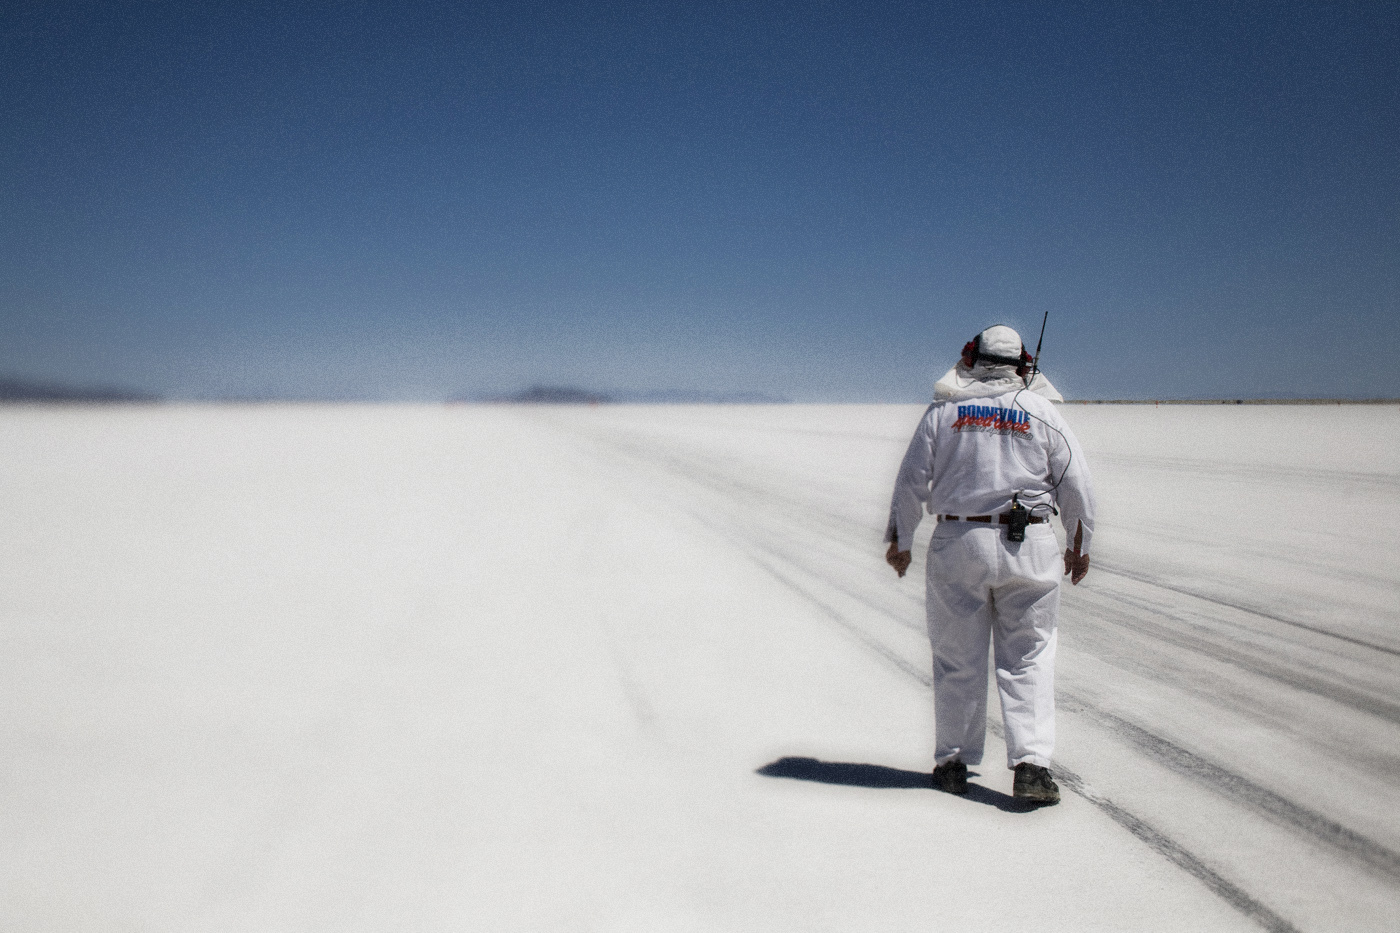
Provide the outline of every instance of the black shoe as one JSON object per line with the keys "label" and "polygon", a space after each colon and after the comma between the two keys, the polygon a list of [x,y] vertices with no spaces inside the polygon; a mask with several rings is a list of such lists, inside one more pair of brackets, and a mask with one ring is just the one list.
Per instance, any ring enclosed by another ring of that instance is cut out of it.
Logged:
{"label": "black shoe", "polygon": [[934,788],[953,794],[967,794],[967,766],[959,760],[954,759],[936,767],[932,773],[932,783]]}
{"label": "black shoe", "polygon": [[1058,803],[1060,798],[1058,785],[1053,781],[1049,769],[1027,762],[1016,765],[1013,787],[1013,797],[1029,802],[1048,804]]}

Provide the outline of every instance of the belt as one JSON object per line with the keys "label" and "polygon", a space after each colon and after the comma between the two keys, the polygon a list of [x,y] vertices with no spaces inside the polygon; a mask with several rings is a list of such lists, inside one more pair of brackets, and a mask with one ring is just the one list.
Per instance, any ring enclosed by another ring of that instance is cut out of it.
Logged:
{"label": "belt", "polygon": [[[939,521],[959,521],[985,523],[990,524],[994,522],[1005,525],[1009,523],[1009,513],[1003,513],[996,516],[989,515],[973,516],[962,516],[946,514],[936,516]],[[1047,518],[1039,516],[1029,516],[1028,524],[1038,524],[1048,522]]]}

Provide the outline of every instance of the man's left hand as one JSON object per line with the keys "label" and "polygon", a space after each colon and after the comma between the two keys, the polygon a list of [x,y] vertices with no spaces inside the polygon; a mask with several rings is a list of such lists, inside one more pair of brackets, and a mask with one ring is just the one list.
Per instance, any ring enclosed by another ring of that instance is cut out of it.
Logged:
{"label": "man's left hand", "polygon": [[897,542],[890,542],[885,558],[888,564],[895,569],[900,578],[904,576],[912,560],[912,555],[910,551],[898,551]]}
{"label": "man's left hand", "polygon": [[1090,563],[1090,558],[1088,554],[1082,554],[1078,551],[1071,548],[1066,548],[1064,555],[1065,574],[1070,576],[1072,584],[1076,585],[1084,578],[1088,571]]}

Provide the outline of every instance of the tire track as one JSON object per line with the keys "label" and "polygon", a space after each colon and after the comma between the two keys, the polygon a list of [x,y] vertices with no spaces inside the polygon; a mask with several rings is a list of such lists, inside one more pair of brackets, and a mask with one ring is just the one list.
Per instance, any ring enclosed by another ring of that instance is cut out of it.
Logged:
{"label": "tire track", "polygon": [[1072,791],[1093,805],[1115,822],[1159,854],[1203,883],[1236,910],[1272,933],[1300,933],[1297,927],[1212,869],[1198,857],[1124,808],[1098,794],[1076,773],[1057,764],[1055,774]]}
{"label": "tire track", "polygon": [[1277,825],[1303,832],[1370,870],[1380,878],[1393,884],[1400,884],[1400,855],[1339,823],[1294,802],[1248,779],[1066,691],[1059,691],[1056,704],[1066,711],[1082,716],[1108,730],[1119,739],[1170,770],[1204,784],[1215,792]]}
{"label": "tire track", "polygon": [[1400,649],[1365,640],[1294,620],[1250,606],[1228,600],[1177,584],[1166,582],[1150,574],[1113,565],[1104,566],[1102,562],[1097,562],[1094,567],[1105,573],[1122,577],[1141,583],[1232,609],[1295,628],[1339,640],[1400,658]]}
{"label": "tire track", "polygon": [[[1131,630],[1183,650],[1194,652],[1249,673],[1328,700],[1395,724],[1400,725],[1400,705],[1338,682],[1310,675],[1284,663],[1270,660],[1261,652],[1244,652],[1214,641],[1191,637],[1160,623],[1144,618],[1136,618]],[[1120,594],[1101,592],[1101,596],[1141,612],[1172,618],[1168,613]]]}
{"label": "tire track", "polygon": [[1262,475],[1293,482],[1324,483],[1334,486],[1343,485],[1360,490],[1391,491],[1400,486],[1400,478],[1382,473],[1354,471],[1335,471],[1304,467],[1289,467],[1274,463],[1264,464],[1222,464],[1207,460],[1191,458],[1146,457],[1095,451],[1093,460],[1162,472],[1185,472],[1211,475],[1224,479],[1254,483]]}

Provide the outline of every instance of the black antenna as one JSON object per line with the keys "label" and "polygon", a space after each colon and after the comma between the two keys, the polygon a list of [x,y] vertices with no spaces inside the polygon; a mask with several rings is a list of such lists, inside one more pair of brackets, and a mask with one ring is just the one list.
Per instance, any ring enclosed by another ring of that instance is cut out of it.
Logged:
{"label": "black antenna", "polygon": [[1042,327],[1039,338],[1029,377],[1026,384],[1029,386],[1039,372],[1038,363],[1047,321],[1048,321],[1048,309],[1043,318]]}

